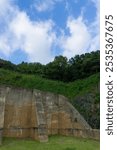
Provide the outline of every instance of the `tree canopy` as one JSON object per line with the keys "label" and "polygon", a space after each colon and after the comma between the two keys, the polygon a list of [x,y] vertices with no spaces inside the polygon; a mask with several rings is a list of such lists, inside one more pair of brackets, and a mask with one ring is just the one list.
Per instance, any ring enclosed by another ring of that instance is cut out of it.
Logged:
{"label": "tree canopy", "polygon": [[56,56],[53,61],[45,65],[40,64],[42,63],[37,62],[33,63],[23,62],[20,64],[16,65],[12,63],[9,61],[7,61],[0,59],[0,68],[11,70],[25,74],[32,74],[40,76],[44,78],[61,81],[66,82],[72,82],[72,81],[85,78],[100,71],[100,51],[98,50],[99,51],[94,51],[90,53],[86,53],[81,55],[77,55],[68,60],[67,57],[61,56]]}

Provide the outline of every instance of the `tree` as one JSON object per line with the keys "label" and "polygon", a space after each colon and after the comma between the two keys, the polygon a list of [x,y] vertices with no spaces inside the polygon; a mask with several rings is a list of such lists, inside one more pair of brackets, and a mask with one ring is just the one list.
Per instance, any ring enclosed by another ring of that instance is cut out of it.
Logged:
{"label": "tree", "polygon": [[5,61],[7,60],[0,59],[0,68],[2,68],[14,71],[16,70],[16,65],[10,62],[11,61]]}
{"label": "tree", "polygon": [[17,71],[23,73],[29,74],[33,74],[41,76],[44,76],[44,68],[45,66],[39,63],[32,63],[22,62],[21,64],[17,65]]}
{"label": "tree", "polygon": [[50,62],[50,63],[46,65],[45,70],[46,77],[50,79],[59,80],[63,81],[66,80],[67,70],[68,65],[68,61],[66,57],[62,56],[56,56],[53,62]]}

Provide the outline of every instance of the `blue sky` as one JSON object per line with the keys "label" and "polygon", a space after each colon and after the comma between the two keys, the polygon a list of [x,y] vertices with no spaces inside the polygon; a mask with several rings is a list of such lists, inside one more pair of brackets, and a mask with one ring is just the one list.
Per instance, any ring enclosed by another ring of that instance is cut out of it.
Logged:
{"label": "blue sky", "polygon": [[99,0],[0,0],[0,58],[9,60],[12,62],[17,64],[23,61],[32,62],[39,62],[45,64],[53,60],[56,55],[62,55],[68,58],[74,57],[75,55],[97,50],[99,49]]}

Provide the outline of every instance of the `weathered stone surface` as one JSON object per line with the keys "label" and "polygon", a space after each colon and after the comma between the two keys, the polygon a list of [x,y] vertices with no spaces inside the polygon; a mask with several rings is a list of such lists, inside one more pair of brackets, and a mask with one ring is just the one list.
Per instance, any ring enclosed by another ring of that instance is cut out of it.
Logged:
{"label": "weathered stone surface", "polygon": [[4,124],[4,120],[5,106],[5,101],[6,91],[4,91],[4,89],[0,87],[0,145],[1,145],[3,133]]}
{"label": "weathered stone surface", "polygon": [[47,125],[45,113],[43,102],[43,94],[42,96],[41,92],[35,90],[33,95],[34,97],[33,96],[33,100],[35,103],[35,108],[37,121],[38,131],[39,140],[42,142],[47,142],[48,140]]}
{"label": "weathered stone surface", "polygon": [[96,132],[91,132],[91,128],[77,110],[69,103],[67,98],[61,95],[53,94],[48,92],[44,92],[37,90],[28,90],[19,88],[5,87],[0,87],[0,140],[2,137],[2,129],[3,131],[3,135],[7,137],[31,138],[38,140],[42,142],[47,142],[48,140],[48,135],[57,134],[67,135],[71,136],[90,137],[96,136]]}
{"label": "weathered stone surface", "polygon": [[32,125],[31,122],[32,115],[31,117],[32,109],[32,91],[29,91],[24,89],[20,89],[10,88],[6,95],[5,110],[4,128],[4,135],[10,137],[21,137],[19,138],[26,137],[30,137],[30,133],[29,131]]}

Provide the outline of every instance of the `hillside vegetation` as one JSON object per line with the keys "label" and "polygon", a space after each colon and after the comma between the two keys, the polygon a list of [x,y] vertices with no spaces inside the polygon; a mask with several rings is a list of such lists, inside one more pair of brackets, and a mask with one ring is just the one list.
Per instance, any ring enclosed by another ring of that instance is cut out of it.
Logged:
{"label": "hillside vegetation", "polygon": [[79,79],[83,79],[90,76],[90,75],[98,73],[100,70],[100,52],[98,51],[94,51],[96,52],[86,53],[81,55],[77,55],[74,57],[68,60],[66,57],[62,56],[56,56],[54,60],[51,62],[45,65],[43,65],[39,63],[31,63],[23,62],[20,64],[16,65],[12,63],[9,61],[7,61],[0,59],[0,68],[2,68],[14,71],[21,73],[28,74],[36,75],[42,77],[46,79],[50,79],[59,81],[68,82],[72,82]]}
{"label": "hillside vegetation", "polygon": [[[100,110],[99,103],[100,103],[99,84],[100,79],[99,70],[100,65],[92,62],[100,61],[99,60],[99,53],[98,51],[90,54],[86,54],[82,56],[86,59],[80,58],[82,57],[78,55],[78,60],[73,63],[72,64],[67,62],[66,76],[63,77],[67,79],[64,83],[62,77],[61,79],[62,72],[60,68],[64,68],[63,70],[65,70],[65,68],[62,66],[62,62],[59,60],[59,63],[54,63],[60,59],[65,57],[61,56],[57,57],[53,62],[49,63],[49,65],[57,64],[53,68],[49,67],[50,72],[54,71],[51,75],[51,80],[47,77],[43,77],[45,73],[35,73],[39,71],[40,66],[40,64],[35,64],[39,67],[37,70],[36,68],[34,69],[35,63],[28,64],[24,63],[19,65],[12,64],[11,62],[0,59],[0,84],[3,85],[33,89],[39,89],[39,90],[52,92],[57,94],[61,94],[69,98],[69,100],[73,105],[84,117],[89,124],[94,128],[99,128],[100,121],[100,113],[99,115]],[[69,67],[71,67],[70,71],[74,78],[75,79],[71,78],[71,80],[67,81],[70,76],[68,72],[67,73]],[[82,71],[79,76],[78,73],[78,68],[82,68],[86,71]],[[88,68],[88,63],[85,62],[90,62],[89,64],[93,67],[92,68],[90,67]],[[92,59],[93,59],[97,57],[96,61],[91,62]],[[44,66],[42,70],[46,68],[48,64]],[[81,59],[83,63],[79,64],[79,62]],[[85,70],[87,67],[90,71]],[[74,67],[78,67],[75,71]],[[55,80],[55,76],[59,78]],[[84,68],[84,64],[87,64],[85,67]],[[18,70],[19,66],[22,67]],[[23,69],[23,66],[25,66],[25,69]],[[91,69],[93,68],[97,68],[95,69]],[[33,70],[32,72],[29,71]],[[73,57],[72,60],[74,60]],[[60,70],[60,75],[59,73]]]}
{"label": "hillside vegetation", "polygon": [[32,89],[38,89],[43,91],[47,91],[59,94],[61,94],[71,99],[78,95],[84,95],[85,93],[89,93],[93,91],[94,93],[94,87],[98,86],[99,82],[99,73],[93,75],[85,79],[79,80],[77,80],[73,82],[68,83],[64,83],[59,81],[54,81],[47,79],[45,79],[41,77],[34,75],[29,75],[23,74],[16,72],[8,70],[2,69],[0,69],[0,84],[9,85],[9,86],[12,85],[12,86],[25,88]]}

